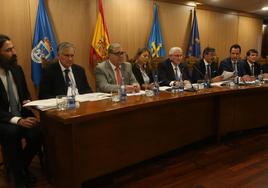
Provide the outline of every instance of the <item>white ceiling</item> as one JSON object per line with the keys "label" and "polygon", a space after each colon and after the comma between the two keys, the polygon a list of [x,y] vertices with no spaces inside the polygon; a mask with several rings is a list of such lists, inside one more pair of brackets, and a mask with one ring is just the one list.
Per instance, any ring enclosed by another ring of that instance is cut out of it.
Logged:
{"label": "white ceiling", "polygon": [[256,14],[260,16],[266,18],[264,17],[268,18],[268,11],[264,11],[260,9],[263,8],[261,7],[268,6],[268,0],[158,0],[161,1],[170,2],[175,3],[186,4],[189,2],[198,2],[206,6],[218,7],[227,9],[240,11],[253,14]]}
{"label": "white ceiling", "polygon": [[260,9],[263,8],[261,7],[268,6],[268,0],[198,0],[195,2],[199,2],[205,5],[216,6],[214,7],[219,7],[236,10],[242,11],[244,12],[257,14],[261,16],[266,17],[268,16],[268,11],[264,11]]}

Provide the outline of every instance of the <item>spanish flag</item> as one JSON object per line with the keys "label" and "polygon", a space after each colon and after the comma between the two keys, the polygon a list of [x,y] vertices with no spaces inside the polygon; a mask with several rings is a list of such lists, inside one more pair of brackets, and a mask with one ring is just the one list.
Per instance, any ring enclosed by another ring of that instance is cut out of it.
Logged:
{"label": "spanish flag", "polygon": [[110,43],[109,36],[105,21],[104,16],[102,2],[102,0],[98,0],[99,9],[98,14],[97,20],[94,33],[93,39],[91,44],[90,53],[90,64],[93,65],[94,63],[94,55],[95,57],[97,62],[100,61],[101,61],[107,58],[107,49]]}

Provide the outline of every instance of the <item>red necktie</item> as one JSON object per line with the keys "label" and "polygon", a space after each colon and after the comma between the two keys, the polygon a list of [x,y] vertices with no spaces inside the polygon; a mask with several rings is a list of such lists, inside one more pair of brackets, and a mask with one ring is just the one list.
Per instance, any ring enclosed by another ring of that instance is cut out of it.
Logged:
{"label": "red necktie", "polygon": [[121,68],[117,67],[115,69],[116,74],[117,84],[120,85],[122,84],[122,79],[120,71],[120,69]]}

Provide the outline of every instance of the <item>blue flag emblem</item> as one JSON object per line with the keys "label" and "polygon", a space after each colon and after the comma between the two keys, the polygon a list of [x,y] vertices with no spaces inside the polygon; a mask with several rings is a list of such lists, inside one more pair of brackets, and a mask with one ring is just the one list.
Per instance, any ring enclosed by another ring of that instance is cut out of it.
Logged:
{"label": "blue flag emblem", "polygon": [[162,56],[160,57],[165,57],[166,52],[165,54],[164,42],[162,36],[161,30],[160,29],[160,25],[158,17],[158,8],[156,4],[154,4],[154,20],[150,35],[150,37],[148,43],[148,49],[150,50],[152,57],[157,57]]}
{"label": "blue flag emblem", "polygon": [[52,49],[51,47],[50,40],[49,42],[48,38],[44,38],[44,40],[42,40],[37,44],[38,45],[34,47],[31,54],[32,61],[34,61],[36,63],[42,63],[42,61],[43,59],[48,60],[50,58]]}
{"label": "blue flag emblem", "polygon": [[35,30],[32,47],[33,45],[33,48],[31,53],[32,65],[32,79],[35,85],[39,86],[41,80],[42,66],[42,62],[43,60],[48,61],[54,59],[56,56],[57,51],[56,53],[57,46],[53,31],[51,26],[47,12],[44,4],[44,0],[39,0],[39,2],[36,20],[35,26]]}

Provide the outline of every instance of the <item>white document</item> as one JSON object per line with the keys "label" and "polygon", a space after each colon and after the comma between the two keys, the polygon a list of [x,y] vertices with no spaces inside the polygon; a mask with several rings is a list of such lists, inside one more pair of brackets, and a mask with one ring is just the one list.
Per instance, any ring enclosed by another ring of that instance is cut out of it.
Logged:
{"label": "white document", "polygon": [[[57,105],[56,98],[50,98],[52,99],[35,100],[25,104],[24,107],[28,107],[33,106],[43,111],[51,109],[55,109]],[[105,93],[87,93],[89,94],[76,95],[76,101],[80,102],[91,101],[96,101],[106,99],[111,97],[111,94]]]}
{"label": "white document", "polygon": [[35,106],[37,108],[43,111],[50,109],[52,109],[56,108],[56,99],[54,98],[50,99],[48,99],[38,100],[32,101],[23,105],[25,107]]}
{"label": "white document", "polygon": [[173,87],[167,86],[162,86],[158,88],[160,89],[158,90],[162,91],[166,91],[167,89],[171,89]]}
{"label": "white document", "polygon": [[223,71],[222,76],[223,76],[223,80],[225,80],[229,79],[234,76],[234,72]]}
{"label": "white document", "polygon": [[230,82],[228,81],[221,81],[219,82],[215,82],[211,83],[211,86],[216,86],[220,87],[224,84]]}
{"label": "white document", "polygon": [[134,96],[145,95],[145,91],[143,90],[138,91],[140,92],[134,93],[127,93],[127,96]]}
{"label": "white document", "polygon": [[76,100],[80,102],[91,101],[95,101],[107,99],[111,97],[111,94],[107,93],[86,93],[88,94],[76,95]]}

